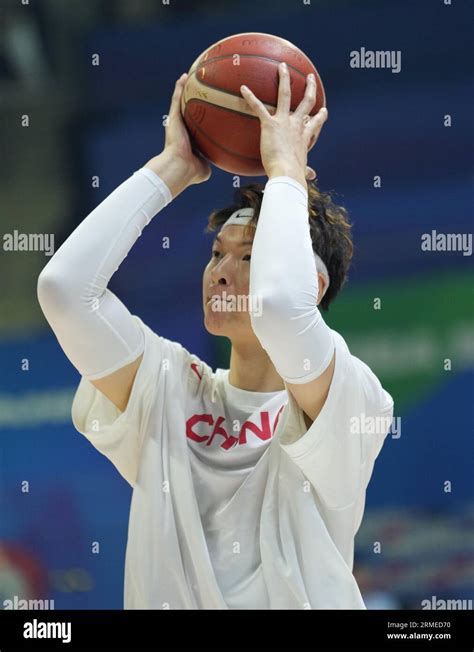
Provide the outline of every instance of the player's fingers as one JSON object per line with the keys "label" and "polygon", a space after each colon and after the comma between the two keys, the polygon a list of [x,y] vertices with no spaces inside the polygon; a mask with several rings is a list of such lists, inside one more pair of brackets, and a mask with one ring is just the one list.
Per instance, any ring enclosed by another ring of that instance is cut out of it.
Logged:
{"label": "player's fingers", "polygon": [[180,109],[180,102],[183,89],[185,84],[188,77],[187,73],[183,73],[176,82],[170,106],[169,113],[170,117],[179,113]]}
{"label": "player's fingers", "polygon": [[308,166],[306,166],[306,172],[305,176],[307,180],[314,180],[317,176],[317,174],[314,169]]}
{"label": "player's fingers", "polygon": [[300,118],[310,113],[315,104],[317,96],[317,87],[315,78],[313,73],[307,76],[307,82],[304,96],[300,103],[296,109],[293,115]]}
{"label": "player's fingers", "polygon": [[287,64],[283,62],[279,64],[278,72],[279,70],[279,79],[278,100],[276,113],[286,115],[289,113],[291,104],[291,97],[290,76],[287,65]]}
{"label": "player's fingers", "polygon": [[315,116],[312,117],[306,124],[307,128],[311,134],[311,140],[316,137],[316,141],[325,121],[327,120],[328,114],[326,107],[322,107]]}
{"label": "player's fingers", "polygon": [[247,86],[243,85],[240,88],[243,97],[246,101],[251,111],[255,115],[261,120],[268,118],[270,115],[266,108],[263,104],[253,93]]}

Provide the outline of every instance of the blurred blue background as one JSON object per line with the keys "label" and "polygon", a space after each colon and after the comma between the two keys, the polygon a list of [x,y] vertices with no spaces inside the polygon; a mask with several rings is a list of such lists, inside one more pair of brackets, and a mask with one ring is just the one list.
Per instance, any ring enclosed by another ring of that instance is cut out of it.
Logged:
{"label": "blurred blue background", "polygon": [[[369,607],[420,608],[422,599],[474,599],[473,402],[473,339],[472,254],[421,250],[421,235],[429,232],[472,234],[473,109],[472,94],[472,3],[434,1],[310,1],[172,2],[91,2],[42,0],[28,6],[6,1],[1,27],[0,68],[3,165],[0,206],[2,232],[54,232],[57,247],[101,200],[164,146],[164,121],[175,81],[207,46],[231,34],[249,31],[269,32],[292,41],[313,60],[324,82],[330,117],[310,158],[322,189],[335,191],[335,200],[347,207],[354,224],[355,256],[349,283],[325,318],[344,335],[354,353],[372,367],[394,398],[402,436],[387,438],[369,486],[365,518],[356,539],[355,573]],[[65,357],[36,303],[36,278],[47,260],[40,252],[0,252],[1,289],[0,308],[0,604],[12,595],[53,598],[56,608],[121,608],[130,487],[72,426],[69,409],[80,377]],[[203,234],[208,212],[231,202],[233,177],[215,168],[210,182],[188,189],[151,223],[113,278],[110,288],[158,334],[179,342],[214,367],[228,367],[229,341],[209,336],[202,325],[201,275],[209,257],[211,236]],[[350,68],[350,52],[361,49],[401,51],[401,71]],[[20,115],[31,118],[28,129],[20,127]],[[100,54],[100,66],[91,66],[92,54]],[[170,237],[170,249],[160,247],[163,236]],[[92,187],[92,176],[99,176],[100,188]],[[100,542],[100,555],[91,551],[95,541]],[[381,187],[374,187],[374,176],[381,176]],[[241,178],[241,184],[265,178]]]}

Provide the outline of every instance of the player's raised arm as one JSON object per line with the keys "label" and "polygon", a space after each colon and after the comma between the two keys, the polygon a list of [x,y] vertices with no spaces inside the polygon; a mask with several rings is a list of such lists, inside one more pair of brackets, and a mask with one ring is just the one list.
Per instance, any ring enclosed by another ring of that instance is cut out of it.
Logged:
{"label": "player's raised arm", "polygon": [[211,173],[208,163],[194,154],[179,110],[181,94],[186,78],[185,74],[177,81],[171,103],[164,150],[119,186],[83,220],[58,250],[42,271],[38,280],[38,297],[40,305],[64,352],[76,369],[93,384],[122,411],[126,409],[132,386],[142,358],[144,348],[143,335],[137,322],[126,307],[106,286],[150,220],[188,186],[208,179]]}
{"label": "player's raised arm", "polygon": [[250,295],[262,297],[263,314],[251,319],[255,333],[304,414],[308,427],[317,418],[326,400],[333,374],[335,361],[333,337],[317,306],[330,283],[326,267],[313,250],[308,219],[308,194],[306,178],[315,176],[314,170],[307,167],[307,152],[317,140],[328,114],[324,106],[313,117],[309,115],[316,101],[317,86],[314,75],[308,75],[305,95],[295,111],[291,113],[291,89],[287,64],[279,64],[280,79],[277,110],[272,116],[259,99],[244,85],[241,90],[250,108],[261,122],[261,138],[260,147],[263,165],[270,180],[266,186],[252,250],[252,265],[250,273]]}

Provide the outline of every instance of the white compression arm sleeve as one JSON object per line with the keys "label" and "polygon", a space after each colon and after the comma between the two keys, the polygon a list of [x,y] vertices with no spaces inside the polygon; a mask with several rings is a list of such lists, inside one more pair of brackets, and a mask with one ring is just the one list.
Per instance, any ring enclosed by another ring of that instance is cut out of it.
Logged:
{"label": "white compression arm sleeve", "polygon": [[39,303],[65,354],[80,373],[89,380],[99,379],[117,370],[136,359],[144,350],[143,335],[139,324],[126,307],[107,287],[110,279],[154,215],[167,205],[172,198],[169,188],[155,173],[147,168],[142,168],[119,186],[84,219],[57,251],[39,275],[37,288]]}
{"label": "white compression arm sleeve", "polygon": [[262,346],[267,352],[280,376],[289,383],[301,384],[306,383],[320,376],[330,363],[334,352],[334,347],[331,329],[326,324],[317,306],[318,290],[318,280],[309,226],[308,199],[307,189],[291,177],[274,177],[266,184],[252,249],[250,276],[250,296],[262,298],[262,315],[251,315],[252,327]]}

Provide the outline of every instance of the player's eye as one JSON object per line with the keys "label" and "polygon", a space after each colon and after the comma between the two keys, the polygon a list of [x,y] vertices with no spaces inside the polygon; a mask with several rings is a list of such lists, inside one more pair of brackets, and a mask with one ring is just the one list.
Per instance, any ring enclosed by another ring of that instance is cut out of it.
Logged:
{"label": "player's eye", "polygon": [[[217,259],[221,254],[222,253],[217,250],[213,250],[212,253],[212,257],[213,259]],[[246,261],[250,261],[251,257],[251,254],[248,254],[244,256],[242,260]]]}

